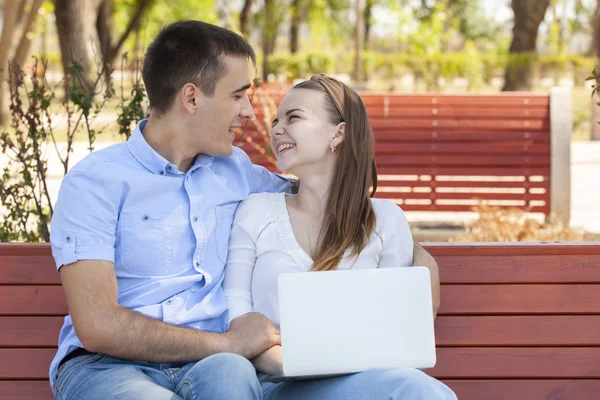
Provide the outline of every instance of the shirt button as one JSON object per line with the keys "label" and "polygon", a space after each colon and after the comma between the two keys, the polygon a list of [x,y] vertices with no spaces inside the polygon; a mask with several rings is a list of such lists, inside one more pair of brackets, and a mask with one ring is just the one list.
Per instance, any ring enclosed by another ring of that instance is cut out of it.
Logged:
{"label": "shirt button", "polygon": [[197,222],[198,220],[198,218],[197,217],[193,217],[193,222]]}
{"label": "shirt button", "polygon": [[147,221],[149,219],[148,215],[144,215],[140,218],[144,221]]}
{"label": "shirt button", "polygon": [[71,237],[69,236],[67,236],[65,240],[66,240],[67,243],[70,243],[71,241]]}
{"label": "shirt button", "polygon": [[200,267],[200,262],[198,261],[195,262],[196,267]]}
{"label": "shirt button", "polygon": [[165,173],[165,171],[164,170],[160,170],[159,173],[160,175],[164,175]]}
{"label": "shirt button", "polygon": [[173,300],[171,299],[167,300],[166,303],[167,305],[171,305],[173,302]]}

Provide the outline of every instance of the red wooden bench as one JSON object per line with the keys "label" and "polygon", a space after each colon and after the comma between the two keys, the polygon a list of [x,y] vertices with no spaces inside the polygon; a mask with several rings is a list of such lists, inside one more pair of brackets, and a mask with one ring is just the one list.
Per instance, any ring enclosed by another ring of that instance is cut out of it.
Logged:
{"label": "red wooden bench", "polygon": [[[470,211],[482,201],[502,207],[515,207],[545,214],[555,213],[568,222],[570,210],[570,167],[571,103],[569,91],[557,89],[549,94],[520,93],[476,95],[361,93],[374,131],[379,179],[378,197],[394,199],[406,211],[436,211],[459,212]],[[269,126],[273,117],[271,107],[279,102],[284,92],[272,88],[258,91],[253,98],[257,121],[250,122],[241,144],[255,162],[276,170],[275,159],[258,150],[266,145],[264,124]]]}
{"label": "red wooden bench", "polygon": [[[436,333],[438,362],[435,368],[426,372],[441,379],[453,388],[461,400],[547,399],[552,400],[597,400],[600,396],[600,243],[576,244],[426,244],[425,248],[435,256],[439,264],[442,284],[442,304],[436,323]],[[58,335],[67,307],[48,244],[0,244],[0,399],[51,399],[51,393],[47,376],[49,364],[55,353]]]}

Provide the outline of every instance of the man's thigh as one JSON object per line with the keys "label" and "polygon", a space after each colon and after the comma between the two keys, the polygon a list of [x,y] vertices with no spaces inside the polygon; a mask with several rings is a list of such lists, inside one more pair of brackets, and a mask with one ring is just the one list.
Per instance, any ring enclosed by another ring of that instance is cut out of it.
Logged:
{"label": "man's thigh", "polygon": [[[309,400],[313,399],[326,400],[344,399],[349,400],[377,400],[381,399],[402,400],[456,400],[456,396],[447,386],[424,373],[415,369],[390,369],[386,370],[374,370],[360,373],[329,378],[300,381],[294,381],[275,384],[262,381],[264,400]],[[259,376],[264,378],[264,373]]]}
{"label": "man's thigh", "polygon": [[55,399],[66,400],[78,400],[83,399],[90,400],[121,399],[125,400],[160,399],[176,400],[181,398],[165,387],[171,383],[167,375],[156,369],[133,362],[129,362],[102,355],[76,357],[65,364],[57,375],[54,384]]}

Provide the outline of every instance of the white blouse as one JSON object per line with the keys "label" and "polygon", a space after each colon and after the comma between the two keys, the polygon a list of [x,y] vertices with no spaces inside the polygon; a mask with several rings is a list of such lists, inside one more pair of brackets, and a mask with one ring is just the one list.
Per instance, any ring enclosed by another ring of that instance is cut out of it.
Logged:
{"label": "white blouse", "polygon": [[[239,205],[232,229],[223,285],[229,308],[229,321],[248,312],[255,311],[262,313],[279,326],[278,286],[277,288],[278,275],[282,273],[309,271],[313,264],[311,257],[305,252],[295,239],[286,205],[284,193],[261,193],[251,195]],[[403,211],[392,201],[380,199],[371,199],[376,215],[376,229],[369,243],[358,256],[350,257],[348,250],[337,269],[355,269],[401,267],[412,266],[413,248],[413,240],[408,223]]]}

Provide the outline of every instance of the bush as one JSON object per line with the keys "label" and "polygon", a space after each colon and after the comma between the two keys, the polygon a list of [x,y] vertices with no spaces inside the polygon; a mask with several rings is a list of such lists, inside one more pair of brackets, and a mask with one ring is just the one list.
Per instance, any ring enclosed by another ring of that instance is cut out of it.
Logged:
{"label": "bush", "polygon": [[455,241],[470,242],[515,242],[538,241],[582,241],[584,237],[584,231],[571,228],[565,225],[552,215],[547,221],[541,222],[528,216],[526,211],[514,208],[507,209],[492,206],[480,205],[474,209],[479,215],[479,219],[467,226],[464,234],[457,237]]}

